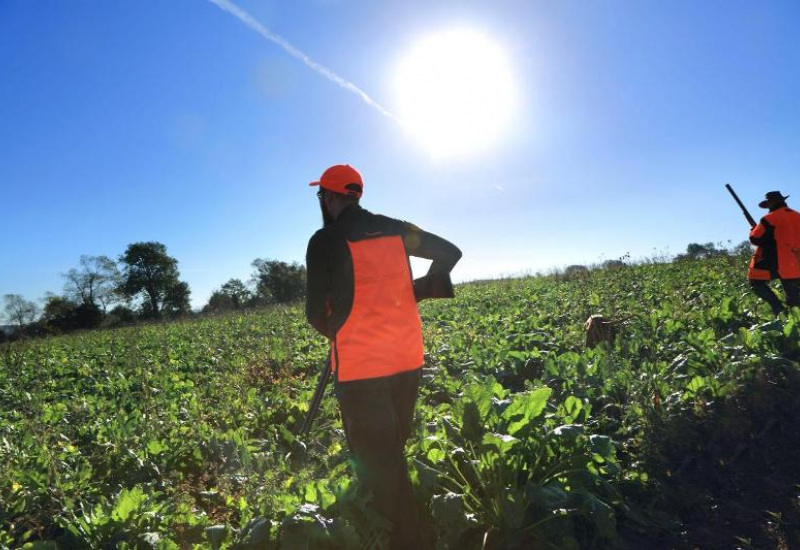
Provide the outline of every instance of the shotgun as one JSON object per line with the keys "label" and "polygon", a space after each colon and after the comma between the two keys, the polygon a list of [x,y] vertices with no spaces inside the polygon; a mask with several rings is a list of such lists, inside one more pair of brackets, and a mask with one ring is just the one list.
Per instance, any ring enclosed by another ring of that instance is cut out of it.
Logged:
{"label": "shotgun", "polygon": [[307,435],[319,410],[320,405],[330,378],[331,370],[331,360],[329,356],[326,360],[319,377],[314,395],[310,404],[309,409],[300,430],[300,435],[305,436]]}
{"label": "shotgun", "polygon": [[726,184],[726,188],[730,193],[739,206],[751,227],[758,225],[745,206],[741,201],[733,189],[730,184]]}

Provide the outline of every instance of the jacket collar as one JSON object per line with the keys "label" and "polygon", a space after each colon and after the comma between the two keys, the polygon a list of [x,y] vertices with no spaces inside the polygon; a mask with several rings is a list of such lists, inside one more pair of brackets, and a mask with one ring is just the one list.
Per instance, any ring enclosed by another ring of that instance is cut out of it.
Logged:
{"label": "jacket collar", "polygon": [[336,221],[339,221],[352,218],[364,211],[364,210],[358,203],[354,203],[347,206],[339,215]]}

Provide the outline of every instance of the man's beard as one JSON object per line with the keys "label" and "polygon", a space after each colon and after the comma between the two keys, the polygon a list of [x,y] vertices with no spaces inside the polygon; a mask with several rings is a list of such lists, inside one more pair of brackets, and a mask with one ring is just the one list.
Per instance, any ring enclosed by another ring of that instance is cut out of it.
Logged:
{"label": "man's beard", "polygon": [[320,206],[322,215],[323,223],[323,228],[331,224],[335,221],[328,211],[324,204],[324,202],[320,201]]}

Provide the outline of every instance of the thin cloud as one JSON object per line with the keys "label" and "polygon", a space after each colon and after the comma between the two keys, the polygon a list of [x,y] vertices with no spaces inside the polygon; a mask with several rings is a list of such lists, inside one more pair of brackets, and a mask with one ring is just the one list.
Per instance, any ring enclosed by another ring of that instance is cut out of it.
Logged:
{"label": "thin cloud", "polygon": [[207,0],[221,9],[229,13],[266,39],[282,48],[286,53],[302,62],[316,72],[344,89],[357,95],[366,103],[382,114],[398,122],[397,117],[390,112],[355,85],[312,59],[306,54],[294,46],[281,36],[269,30],[251,15],[229,0]]}

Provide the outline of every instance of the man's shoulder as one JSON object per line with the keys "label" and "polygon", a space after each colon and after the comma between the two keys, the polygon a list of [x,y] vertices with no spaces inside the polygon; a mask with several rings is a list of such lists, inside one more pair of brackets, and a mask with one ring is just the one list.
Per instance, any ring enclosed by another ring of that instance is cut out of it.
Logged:
{"label": "man's shoulder", "polygon": [[770,221],[785,219],[800,220],[800,213],[788,207],[785,207],[774,211],[767,214],[763,219]]}
{"label": "man's shoulder", "polygon": [[382,225],[394,228],[401,231],[405,231],[411,228],[416,228],[413,225],[403,220],[380,214],[364,211],[378,223]]}
{"label": "man's shoulder", "polygon": [[789,210],[790,218],[790,224],[793,226],[800,226],[800,212],[791,209],[787,209]]}
{"label": "man's shoulder", "polygon": [[325,228],[321,228],[314,232],[309,241],[313,241],[325,238]]}
{"label": "man's shoulder", "polygon": [[330,227],[324,227],[319,229],[310,237],[309,242],[309,247],[320,244],[328,242],[331,238],[331,231]]}

